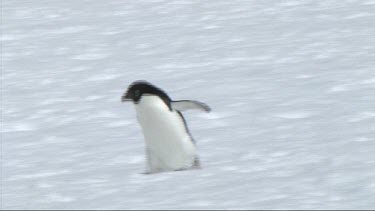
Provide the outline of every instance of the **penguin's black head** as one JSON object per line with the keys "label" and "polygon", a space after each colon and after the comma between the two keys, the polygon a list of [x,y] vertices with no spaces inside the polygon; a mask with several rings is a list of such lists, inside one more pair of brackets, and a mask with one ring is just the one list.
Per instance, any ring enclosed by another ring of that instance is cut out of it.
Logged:
{"label": "penguin's black head", "polygon": [[166,103],[169,108],[171,104],[171,99],[164,91],[157,87],[146,81],[136,81],[129,85],[129,86],[127,90],[122,97],[122,102],[128,101],[132,101],[137,104],[140,100],[141,100],[142,96],[149,95],[155,95],[159,97]]}

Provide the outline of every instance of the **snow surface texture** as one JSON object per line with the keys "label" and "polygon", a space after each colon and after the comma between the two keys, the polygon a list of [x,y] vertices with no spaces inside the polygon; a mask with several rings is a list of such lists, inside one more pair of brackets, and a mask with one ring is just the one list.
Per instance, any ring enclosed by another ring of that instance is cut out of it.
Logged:
{"label": "snow surface texture", "polygon": [[[268,0],[156,1],[146,0],[129,1],[111,0],[102,1],[68,0],[2,0],[2,87],[3,99],[2,151],[1,208],[6,209],[170,209],[241,208],[260,209],[356,209],[375,208],[375,0]],[[144,176],[144,145],[141,130],[136,121],[133,105],[120,103],[120,97],[130,83],[139,79],[145,79],[163,88],[176,100],[191,99],[207,103],[213,110],[211,114],[189,111],[184,114],[198,144],[203,170],[173,172]]]}

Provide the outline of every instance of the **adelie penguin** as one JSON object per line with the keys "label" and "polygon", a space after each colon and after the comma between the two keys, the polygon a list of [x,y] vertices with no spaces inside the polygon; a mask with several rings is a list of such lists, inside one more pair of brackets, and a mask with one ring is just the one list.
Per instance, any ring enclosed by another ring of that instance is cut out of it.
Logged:
{"label": "adelie penguin", "polygon": [[147,173],[153,173],[167,171],[174,171],[195,168],[200,168],[200,163],[195,143],[189,131],[186,121],[181,112],[191,109],[200,110],[206,112],[210,112],[210,107],[201,102],[190,100],[173,101],[163,90],[145,81],[136,81],[130,85],[122,97],[122,101],[132,101],[135,105],[138,121],[142,129],[146,146],[146,154],[148,169]]}

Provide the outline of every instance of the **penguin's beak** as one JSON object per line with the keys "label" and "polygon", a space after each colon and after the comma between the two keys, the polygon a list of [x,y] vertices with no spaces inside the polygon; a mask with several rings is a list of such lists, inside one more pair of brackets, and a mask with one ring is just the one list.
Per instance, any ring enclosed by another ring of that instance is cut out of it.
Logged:
{"label": "penguin's beak", "polygon": [[132,100],[128,94],[126,93],[121,97],[121,101],[123,102],[127,102],[132,101]]}

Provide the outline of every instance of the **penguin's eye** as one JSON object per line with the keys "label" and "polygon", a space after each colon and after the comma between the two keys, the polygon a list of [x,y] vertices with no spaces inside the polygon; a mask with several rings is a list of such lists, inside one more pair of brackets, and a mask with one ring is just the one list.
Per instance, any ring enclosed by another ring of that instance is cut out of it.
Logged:
{"label": "penguin's eye", "polygon": [[134,95],[136,96],[134,97],[139,97],[140,95],[140,90],[135,90]]}

